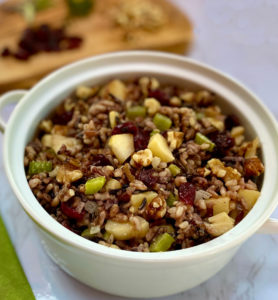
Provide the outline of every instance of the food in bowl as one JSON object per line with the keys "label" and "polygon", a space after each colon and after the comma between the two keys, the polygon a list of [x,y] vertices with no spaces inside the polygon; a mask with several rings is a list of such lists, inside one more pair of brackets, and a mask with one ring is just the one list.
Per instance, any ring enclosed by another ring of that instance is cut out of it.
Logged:
{"label": "food in bowl", "polygon": [[256,202],[260,194],[258,189],[260,176],[264,171],[264,166],[259,157],[259,139],[245,140],[245,130],[236,116],[224,114],[217,102],[217,95],[207,90],[190,90],[185,86],[175,86],[171,84],[161,84],[156,78],[142,77],[138,79],[126,81],[115,79],[102,86],[80,86],[56,108],[54,112],[40,123],[36,137],[26,146],[24,160],[28,183],[35,196],[48,213],[65,227],[82,236],[100,244],[125,250],[144,252],[155,252],[175,250],[191,247],[208,241],[227,232],[243,219]]}

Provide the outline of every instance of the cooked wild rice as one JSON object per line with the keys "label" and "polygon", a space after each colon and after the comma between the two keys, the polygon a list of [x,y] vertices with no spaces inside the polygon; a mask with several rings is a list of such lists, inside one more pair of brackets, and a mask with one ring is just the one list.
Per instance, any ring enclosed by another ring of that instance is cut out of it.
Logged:
{"label": "cooked wild rice", "polygon": [[246,215],[255,203],[260,194],[256,183],[257,179],[264,171],[264,167],[258,156],[259,142],[257,138],[252,141],[245,141],[244,130],[236,116],[223,114],[219,106],[215,104],[216,94],[202,90],[194,92],[185,87],[178,87],[171,85],[161,85],[156,78],[143,77],[137,80],[123,82],[116,79],[103,86],[87,87],[81,86],[58,106],[53,113],[40,123],[38,135],[26,146],[24,161],[28,183],[36,198],[49,214],[68,229],[90,240],[110,247],[142,252],[175,250],[194,246],[208,241],[230,230]]}

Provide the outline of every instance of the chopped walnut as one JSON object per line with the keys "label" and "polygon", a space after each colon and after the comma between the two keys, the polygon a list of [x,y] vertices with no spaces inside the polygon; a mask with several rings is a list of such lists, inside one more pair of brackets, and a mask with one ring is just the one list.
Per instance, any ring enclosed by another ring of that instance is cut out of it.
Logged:
{"label": "chopped walnut", "polygon": [[149,203],[147,207],[146,212],[148,218],[156,220],[157,219],[163,218],[166,213],[167,204],[166,203],[165,199],[161,196],[157,196]]}
{"label": "chopped walnut", "polygon": [[149,115],[153,115],[157,112],[158,112],[161,106],[159,102],[160,101],[158,101],[154,98],[146,98],[144,102],[144,105],[147,109]]}
{"label": "chopped walnut", "polygon": [[132,155],[132,158],[135,163],[140,166],[144,166],[144,167],[148,166],[152,163],[153,155],[151,150],[149,149],[144,149],[146,150],[141,150],[137,152]]}
{"label": "chopped walnut", "polygon": [[253,141],[248,143],[246,147],[245,155],[245,159],[246,157],[247,159],[252,157],[256,157],[257,155],[257,150],[259,146],[259,139],[256,137]]}
{"label": "chopped walnut", "polygon": [[226,174],[224,178],[225,183],[231,180],[234,180],[239,181],[241,177],[241,175],[238,170],[231,167],[226,167]]}
{"label": "chopped walnut", "polygon": [[152,77],[153,78],[145,77],[141,77],[139,80],[139,84],[144,95],[147,95],[149,89],[154,90],[158,89],[160,85],[158,80],[157,79]]}
{"label": "chopped walnut", "polygon": [[161,27],[165,24],[167,20],[167,16],[161,7],[152,1],[144,0],[133,0],[128,2],[122,1],[119,3],[118,10],[115,11],[115,22],[119,25],[124,29],[128,31],[139,29],[148,30],[154,30]]}
{"label": "chopped walnut", "polygon": [[60,166],[58,169],[57,173],[56,178],[59,183],[70,183],[78,180],[83,177],[83,175],[82,171],[78,170],[70,170],[65,167],[67,166]]}
{"label": "chopped walnut", "polygon": [[183,141],[184,134],[183,132],[169,131],[167,133],[167,140],[169,144],[170,149],[172,150],[176,149],[180,147]]}
{"label": "chopped walnut", "polygon": [[208,165],[210,168],[213,174],[221,178],[225,177],[225,176],[227,172],[223,163],[218,159],[212,159],[208,161]]}
{"label": "chopped walnut", "polygon": [[241,175],[238,170],[231,167],[225,167],[225,165],[218,159],[212,159],[208,161],[208,165],[210,168],[213,174],[220,178],[223,178],[225,182],[227,182],[231,180],[240,180],[241,176]]}

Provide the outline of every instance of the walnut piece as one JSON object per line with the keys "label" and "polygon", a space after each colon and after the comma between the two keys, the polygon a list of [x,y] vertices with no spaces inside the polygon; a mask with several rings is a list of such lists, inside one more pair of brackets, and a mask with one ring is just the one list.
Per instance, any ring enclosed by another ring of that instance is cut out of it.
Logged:
{"label": "walnut piece", "polygon": [[156,220],[164,217],[166,213],[166,209],[167,205],[165,199],[161,196],[156,196],[148,205],[146,211],[147,217],[150,219]]}
{"label": "walnut piece", "polygon": [[227,172],[223,163],[218,159],[210,159],[208,162],[208,166],[209,166],[213,174],[221,178],[225,177],[225,176]]}
{"label": "walnut piece", "polygon": [[132,157],[133,161],[137,164],[144,167],[148,166],[152,163],[153,155],[151,150],[149,149],[144,149],[146,150],[141,150],[133,154]]}
{"label": "walnut piece", "polygon": [[184,133],[182,132],[170,131],[168,132],[167,133],[167,140],[169,144],[170,149],[172,150],[176,149],[180,147],[183,141]]}
{"label": "walnut piece", "polygon": [[240,180],[241,176],[241,175],[238,170],[231,167],[225,167],[225,165],[218,159],[212,159],[208,161],[208,165],[210,168],[213,174],[220,178],[223,178],[225,182],[227,182],[231,180]]}
{"label": "walnut piece", "polygon": [[158,112],[161,106],[159,102],[159,101],[154,98],[146,98],[144,102],[144,105],[147,109],[149,115],[153,115],[157,112]]}
{"label": "walnut piece", "polygon": [[83,177],[83,175],[82,171],[78,170],[70,170],[65,167],[66,166],[60,166],[57,172],[56,178],[59,183],[70,183],[78,180]]}
{"label": "walnut piece", "polygon": [[139,84],[144,95],[147,95],[149,90],[149,89],[154,90],[158,89],[160,85],[159,81],[155,78],[151,77],[152,78],[146,77],[141,77],[139,80]]}

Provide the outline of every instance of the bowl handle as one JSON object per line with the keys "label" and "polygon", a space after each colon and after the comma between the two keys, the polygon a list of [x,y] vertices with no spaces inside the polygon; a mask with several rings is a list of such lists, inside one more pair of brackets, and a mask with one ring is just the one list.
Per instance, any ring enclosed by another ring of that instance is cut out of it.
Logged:
{"label": "bowl handle", "polygon": [[2,117],[2,111],[4,107],[8,104],[17,102],[28,92],[25,90],[13,90],[15,91],[11,91],[4,94],[0,97],[0,130],[3,134],[4,132],[6,127],[6,123]]}
{"label": "bowl handle", "polygon": [[264,224],[257,232],[257,233],[266,234],[278,234],[278,219],[270,218],[264,223]]}

